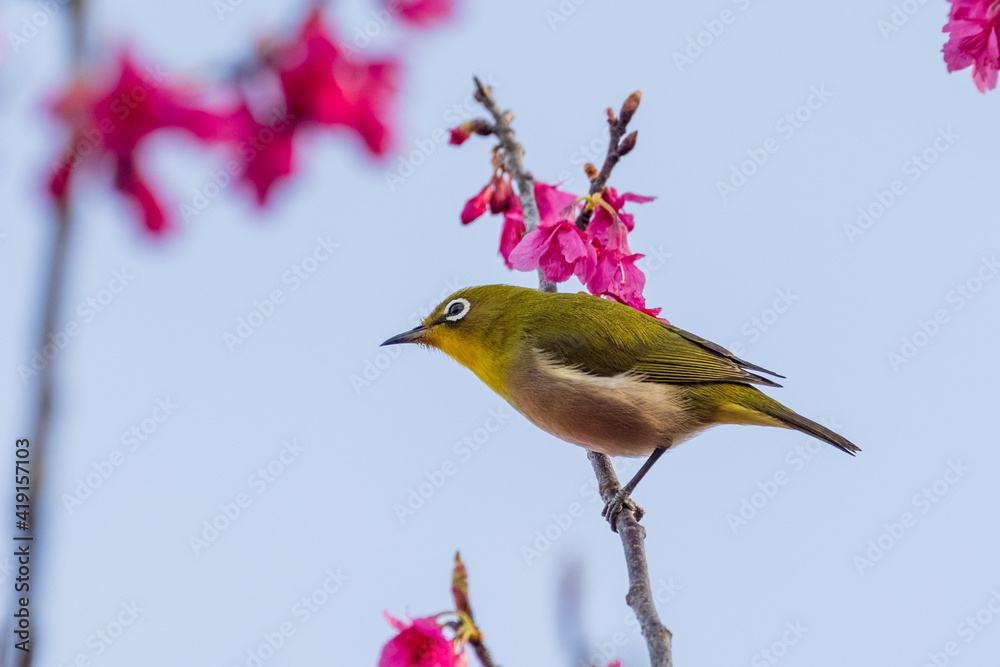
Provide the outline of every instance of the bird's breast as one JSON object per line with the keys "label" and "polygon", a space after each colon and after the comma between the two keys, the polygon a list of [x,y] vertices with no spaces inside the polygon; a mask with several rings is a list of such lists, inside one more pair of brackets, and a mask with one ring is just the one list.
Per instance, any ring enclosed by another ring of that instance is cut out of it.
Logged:
{"label": "bird's breast", "polygon": [[596,376],[559,363],[538,350],[534,350],[510,368],[506,384],[506,397],[513,407],[542,429],[564,440],[605,454],[623,456],[639,456],[648,454],[658,447],[669,447],[690,437],[705,426],[697,422],[682,389],[675,386],[644,381],[632,375]]}

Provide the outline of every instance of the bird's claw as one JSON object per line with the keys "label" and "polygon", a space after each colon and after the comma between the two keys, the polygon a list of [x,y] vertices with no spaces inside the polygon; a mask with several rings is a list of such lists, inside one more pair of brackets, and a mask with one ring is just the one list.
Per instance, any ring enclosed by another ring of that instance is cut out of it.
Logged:
{"label": "bird's claw", "polygon": [[645,511],[632,500],[624,489],[620,489],[605,506],[602,511],[602,515],[609,523],[613,531],[617,532],[616,519],[622,511],[627,509],[632,512],[637,522],[645,515]]}

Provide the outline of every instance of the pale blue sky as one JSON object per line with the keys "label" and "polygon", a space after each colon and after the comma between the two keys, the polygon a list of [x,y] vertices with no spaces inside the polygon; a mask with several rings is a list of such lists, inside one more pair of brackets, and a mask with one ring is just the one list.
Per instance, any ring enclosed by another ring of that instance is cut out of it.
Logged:
{"label": "pale blue sky", "polygon": [[[489,179],[488,141],[450,149],[433,138],[470,112],[471,75],[491,78],[502,105],[513,109],[526,163],[538,178],[583,190],[582,164],[604,153],[604,109],[641,87],[638,147],[614,170],[612,185],[659,199],[637,207],[632,249],[647,253],[647,300],[673,322],[789,378],[769,395],[843,433],[864,450],[854,459],[794,432],[735,426],[716,428],[663,457],[634,495],[646,509],[647,554],[678,665],[924,665],[934,653],[954,649],[949,665],[984,665],[1000,654],[1000,562],[996,358],[998,316],[996,171],[1000,96],[976,91],[968,71],[947,75],[940,53],[947,3],[928,0],[893,33],[879,30],[892,17],[894,2],[795,3],[790,0],[672,3],[553,2],[465,3],[455,22],[432,34],[403,36],[391,22],[364,52],[408,43],[398,153],[370,165],[350,135],[327,132],[303,148],[300,173],[263,214],[230,189],[163,244],[146,241],[120,200],[96,179],[81,189],[64,316],[82,329],[58,358],[61,388],[48,481],[46,556],[39,569],[39,665],[68,665],[82,654],[95,665],[243,665],[270,632],[293,630],[266,665],[373,665],[391,632],[381,613],[428,615],[448,608],[451,557],[460,548],[469,570],[472,603],[496,659],[506,667],[572,665],[568,640],[558,631],[558,581],[574,561],[581,569],[580,630],[588,657],[613,645],[627,667],[646,664],[645,648],[629,621],[621,544],[601,520],[585,453],[534,428],[462,367],[440,354],[414,348],[378,348],[459,286],[504,282],[532,286],[534,274],[510,274],[496,256],[499,219],[459,225],[460,207]],[[65,76],[65,15],[61,13],[14,53],[7,36],[41,5],[22,1],[3,4],[0,266],[6,290],[0,329],[0,441],[10,445],[29,428],[31,389],[15,371],[32,354],[49,211],[40,193],[40,175],[58,149],[59,135],[40,109]],[[245,0],[220,20],[211,2],[89,2],[94,55],[124,38],[171,76],[219,77],[261,36],[296,24],[302,5]],[[150,169],[178,212],[224,162],[182,138],[163,137],[151,146]],[[245,343],[230,352],[223,336],[276,288],[286,299]],[[117,451],[120,466],[72,512],[59,500]],[[116,270],[135,277],[89,322],[76,307],[106,289]],[[338,3],[331,13],[348,38],[372,19],[368,3]],[[282,277],[322,243],[338,246],[296,290]],[[189,539],[234,504],[241,512],[197,554]],[[441,483],[411,517],[396,511],[427,480]],[[96,635],[122,616],[135,619],[109,646]],[[869,566],[858,560],[879,542],[889,550]],[[147,429],[138,446],[121,434]]]}

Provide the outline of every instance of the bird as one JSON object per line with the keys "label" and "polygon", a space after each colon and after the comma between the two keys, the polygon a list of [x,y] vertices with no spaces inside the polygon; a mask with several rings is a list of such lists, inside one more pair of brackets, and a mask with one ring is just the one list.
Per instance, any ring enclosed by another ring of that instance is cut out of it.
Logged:
{"label": "bird", "polygon": [[770,377],[785,377],[743,360],[722,347],[625,304],[584,293],[557,293],[507,285],[486,285],[461,289],[443,300],[417,327],[383,341],[382,346],[409,343],[438,349],[462,364],[536,426],[563,440],[606,455],[647,458],[640,470],[605,506],[602,514],[615,529],[617,515],[626,507],[640,520],[644,511],[629,498],[638,483],[664,452],[716,424],[762,425],[797,430],[828,443],[852,456],[861,449],[844,437],[782,405],[753,386],[781,387]]}

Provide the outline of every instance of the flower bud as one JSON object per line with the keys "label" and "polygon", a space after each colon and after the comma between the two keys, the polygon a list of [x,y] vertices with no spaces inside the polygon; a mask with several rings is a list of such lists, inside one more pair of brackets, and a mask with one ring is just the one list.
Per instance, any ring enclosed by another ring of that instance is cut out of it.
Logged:
{"label": "flower bud", "polygon": [[619,115],[619,119],[623,124],[627,124],[631,119],[638,107],[641,99],[641,91],[637,90],[628,96],[628,97],[623,104]]}
{"label": "flower bud", "polygon": [[623,156],[629,153],[635,146],[637,138],[637,131],[634,131],[627,136],[619,143],[618,152],[619,156]]}

